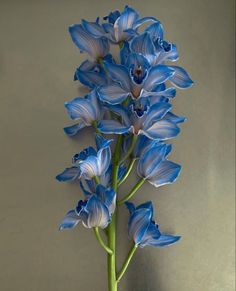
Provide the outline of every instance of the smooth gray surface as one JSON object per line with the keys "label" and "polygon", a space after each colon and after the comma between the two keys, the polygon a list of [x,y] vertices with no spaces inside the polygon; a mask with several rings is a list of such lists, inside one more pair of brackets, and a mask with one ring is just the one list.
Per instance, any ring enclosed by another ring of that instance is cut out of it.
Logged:
{"label": "smooth gray surface", "polygon": [[[1,199],[0,208],[0,291],[68,291],[73,290],[94,291],[106,291],[106,261],[104,253],[94,239],[92,232],[80,227],[73,231],[57,232],[58,224],[67,210],[73,207],[82,194],[77,185],[58,184],[53,177],[70,163],[71,155],[91,143],[88,133],[73,141],[63,134],[62,127],[70,123],[62,103],[78,95],[77,84],[72,81],[74,70],[86,56],[80,54],[69,38],[67,27],[83,18],[94,20],[97,15],[102,16],[116,8],[120,9],[128,2],[122,1],[72,1],[60,0],[54,1],[0,0],[0,33],[1,37],[0,54],[0,118],[1,144],[0,159],[1,163],[0,174]],[[175,246],[160,250],[148,248],[138,251],[120,286],[121,291],[234,291],[234,285],[234,52],[234,1],[196,0],[167,1],[163,0],[127,1],[140,11],[142,15],[154,15],[164,23],[167,39],[177,43],[181,57],[179,63],[187,69],[196,83],[191,90],[179,91],[175,103],[175,112],[187,116],[190,121],[182,126],[182,133],[174,143],[173,160],[183,165],[182,175],[176,184],[157,189],[146,184],[135,198],[136,203],[152,199],[156,208],[155,216],[164,231],[182,234],[183,240]],[[119,241],[120,262],[128,250],[126,231],[127,212],[122,208]],[[135,182],[132,177],[124,192]]]}

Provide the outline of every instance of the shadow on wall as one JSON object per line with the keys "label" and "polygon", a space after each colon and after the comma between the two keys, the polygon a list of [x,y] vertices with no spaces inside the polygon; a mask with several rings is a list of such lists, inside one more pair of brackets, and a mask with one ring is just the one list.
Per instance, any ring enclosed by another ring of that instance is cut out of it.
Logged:
{"label": "shadow on wall", "polygon": [[[162,281],[158,271],[160,266],[157,262],[153,260],[152,252],[146,248],[144,249],[139,249],[127,273],[126,282],[128,291],[165,291],[161,281]],[[137,266],[136,270],[131,266]],[[155,256],[156,260],[158,258]]]}

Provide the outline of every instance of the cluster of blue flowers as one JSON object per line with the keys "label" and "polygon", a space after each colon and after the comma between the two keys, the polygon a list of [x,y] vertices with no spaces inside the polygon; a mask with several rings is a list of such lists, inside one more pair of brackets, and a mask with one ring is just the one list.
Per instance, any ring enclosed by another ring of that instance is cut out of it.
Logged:
{"label": "cluster of blue flowers", "polygon": [[[68,212],[60,225],[60,229],[73,228],[80,222],[87,228],[107,228],[118,205],[125,203],[130,213],[128,224],[128,234],[136,246],[144,247],[148,245],[162,247],[173,243],[179,240],[180,236],[162,233],[157,224],[153,220],[153,207],[151,202],[147,202],[135,207],[129,200],[137,189],[146,181],[157,187],[172,183],[176,180],[182,167],[167,158],[173,147],[165,142],[177,136],[180,131],[179,124],[185,121],[185,117],[174,115],[170,101],[176,96],[176,88],[184,89],[190,87],[193,83],[187,72],[181,67],[170,64],[178,60],[179,56],[176,45],[164,39],[163,25],[155,17],[148,17],[140,18],[137,12],[130,7],[126,6],[123,12],[115,11],[104,17],[104,23],[100,23],[99,18],[94,22],[82,20],[81,24],[76,24],[69,27],[69,31],[73,42],[81,52],[85,52],[90,56],[76,70],[74,78],[88,88],[88,94],[83,97],[77,97],[71,101],[64,103],[70,117],[75,123],[64,128],[65,133],[70,136],[78,134],[84,127],[93,127],[96,131],[96,149],[90,146],[72,157],[72,165],[56,177],[58,181],[65,182],[79,180],[86,199],[79,201],[77,206]],[[127,197],[117,192],[117,187],[113,187],[114,169],[114,150],[112,146],[119,138],[121,146],[117,174],[117,182],[118,186],[124,182],[133,167],[141,179]],[[111,51],[113,45],[118,45],[120,49],[119,61],[112,56]],[[145,29],[140,28],[146,22]]]}

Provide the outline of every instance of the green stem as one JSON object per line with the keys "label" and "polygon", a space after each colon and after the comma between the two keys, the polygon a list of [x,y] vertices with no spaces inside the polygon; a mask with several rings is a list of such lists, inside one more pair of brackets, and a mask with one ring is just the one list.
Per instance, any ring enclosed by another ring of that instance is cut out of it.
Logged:
{"label": "green stem", "polygon": [[94,229],[95,237],[96,235],[97,240],[100,244],[110,256],[111,254],[112,256],[113,252],[104,242],[100,234],[99,229],[100,228],[96,227]]}
{"label": "green stem", "polygon": [[129,164],[129,165],[125,174],[122,178],[118,183],[118,187],[125,181],[131,172],[136,160],[134,157]]}
{"label": "green stem", "polygon": [[98,176],[95,176],[93,177],[97,184],[100,184],[100,180]]}
{"label": "green stem", "polygon": [[118,201],[117,202],[118,205],[120,205],[127,201],[131,198],[133,197],[133,196],[140,187],[144,184],[145,180],[146,179],[141,178],[132,189],[125,197]]}
{"label": "green stem", "polygon": [[[113,255],[108,255],[107,259],[108,269],[108,285],[109,291],[117,291],[116,269],[116,229],[117,209],[113,214],[111,223],[109,224],[107,229],[108,243],[109,248],[113,251]],[[117,140],[117,141],[113,157],[112,174],[112,184],[113,190],[117,192],[117,181],[119,164],[120,152],[123,138],[120,135]]]}
{"label": "green stem", "polygon": [[129,264],[138,246],[134,244],[132,248],[130,250],[128,254],[122,267],[120,272],[119,273],[117,277],[117,283],[119,283],[119,282],[123,276],[125,272],[126,271]]}
{"label": "green stem", "polygon": [[138,137],[137,135],[133,135],[132,137],[131,144],[127,152],[123,158],[120,162],[120,164],[124,162],[128,157],[129,159],[129,157],[132,153],[136,143]]}

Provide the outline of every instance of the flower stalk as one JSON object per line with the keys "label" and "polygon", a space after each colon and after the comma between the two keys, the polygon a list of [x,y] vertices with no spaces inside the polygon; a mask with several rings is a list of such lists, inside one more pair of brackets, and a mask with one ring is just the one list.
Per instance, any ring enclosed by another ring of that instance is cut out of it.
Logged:
{"label": "flower stalk", "polygon": [[138,247],[136,244],[133,244],[133,245],[128,254],[120,271],[117,277],[117,282],[119,283],[127,269],[132,258],[134,254]]}
{"label": "flower stalk", "polygon": [[[112,216],[112,220],[107,229],[108,244],[109,248],[113,251],[113,254],[107,256],[108,274],[108,285],[109,291],[117,291],[116,269],[116,229],[117,209]],[[118,180],[118,175],[119,161],[122,142],[123,138],[120,135],[117,140],[117,141],[113,157],[112,179],[112,186],[115,192],[117,192]]]}
{"label": "flower stalk", "polygon": [[145,180],[146,179],[141,178],[135,185],[131,190],[125,197],[120,200],[117,201],[117,205],[120,205],[124,203],[133,197],[134,195],[140,187],[144,184]]}
{"label": "flower stalk", "polygon": [[100,234],[99,229],[98,227],[95,227],[94,230],[95,235],[97,240],[99,243],[110,256],[111,254],[112,256],[113,252],[105,243],[102,238]]}

